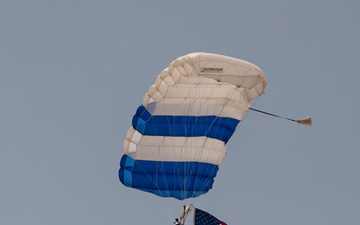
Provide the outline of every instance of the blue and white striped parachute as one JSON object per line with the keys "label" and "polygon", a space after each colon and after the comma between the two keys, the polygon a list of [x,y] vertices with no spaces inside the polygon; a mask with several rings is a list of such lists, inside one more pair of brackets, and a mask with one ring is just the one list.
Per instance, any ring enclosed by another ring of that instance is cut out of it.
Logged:
{"label": "blue and white striped parachute", "polygon": [[175,59],[157,78],[155,84],[150,87],[132,120],[132,126],[128,131],[124,145],[125,154],[121,158],[119,174],[120,181],[126,186],[155,194],[162,197],[173,197],[180,200],[197,197],[207,192],[212,188],[215,176],[226,152],[226,144],[233,134],[243,115],[249,109],[251,100],[265,93],[267,81],[263,71],[255,65],[242,60],[220,55],[207,53],[192,53]]}

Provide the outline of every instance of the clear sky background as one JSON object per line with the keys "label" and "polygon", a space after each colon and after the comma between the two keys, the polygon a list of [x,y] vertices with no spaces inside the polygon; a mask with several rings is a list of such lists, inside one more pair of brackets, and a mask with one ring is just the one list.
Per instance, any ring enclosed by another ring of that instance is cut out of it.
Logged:
{"label": "clear sky background", "polygon": [[194,202],[195,206],[210,212],[230,225],[319,225],[360,224],[360,94],[359,90],[360,28],[360,1],[303,0],[299,1],[118,1],[70,0],[66,1],[24,0],[1,0],[0,5],[0,224],[9,225],[76,225],[171,224],[174,217],[180,215],[182,202],[161,199],[152,195],[125,187],[118,180],[118,171],[124,138],[136,109],[141,104],[143,96],[158,74],[174,59],[188,53],[200,51],[222,54],[250,61],[263,69],[268,79],[268,92],[256,102],[256,108],[296,119],[311,115],[313,119],[313,127],[308,127],[253,112],[249,113],[229,143],[227,153],[211,191]]}

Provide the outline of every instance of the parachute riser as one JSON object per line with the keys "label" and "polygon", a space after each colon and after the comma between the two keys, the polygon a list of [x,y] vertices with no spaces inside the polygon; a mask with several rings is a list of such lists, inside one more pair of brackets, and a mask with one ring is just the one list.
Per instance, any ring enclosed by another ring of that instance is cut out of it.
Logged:
{"label": "parachute riser", "polygon": [[174,223],[176,225],[183,225],[185,220],[187,216],[191,211],[191,206],[184,205],[183,208],[183,212],[180,216]]}

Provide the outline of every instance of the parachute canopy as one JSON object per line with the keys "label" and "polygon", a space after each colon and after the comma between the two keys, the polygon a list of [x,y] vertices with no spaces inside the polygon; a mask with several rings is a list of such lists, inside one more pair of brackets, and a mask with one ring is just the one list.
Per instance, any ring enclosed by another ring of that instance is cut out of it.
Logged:
{"label": "parachute canopy", "polygon": [[146,93],[132,120],[132,126],[128,131],[124,145],[124,154],[120,161],[119,179],[126,186],[155,194],[162,197],[173,197],[180,200],[196,197],[206,193],[212,187],[215,177],[226,151],[226,144],[232,136],[244,113],[248,110],[251,100],[265,93],[267,81],[262,70],[254,64],[238,59],[216,54],[206,53],[191,53],[175,60],[159,74],[155,82]]}

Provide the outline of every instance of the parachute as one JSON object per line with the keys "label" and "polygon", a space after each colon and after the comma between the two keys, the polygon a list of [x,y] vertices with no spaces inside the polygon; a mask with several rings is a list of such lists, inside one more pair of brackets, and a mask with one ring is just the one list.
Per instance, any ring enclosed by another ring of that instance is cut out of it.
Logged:
{"label": "parachute", "polygon": [[244,114],[248,110],[253,99],[265,93],[267,83],[265,75],[261,69],[253,64],[236,58],[210,53],[192,53],[176,59],[158,75],[154,84],[149,88],[135,114],[132,120],[132,127],[128,130],[124,144],[124,154],[120,160],[119,179],[125,186],[152,193],[161,197],[171,197],[181,200],[197,197],[206,193],[212,188],[216,174],[226,152],[226,144],[234,133]]}

